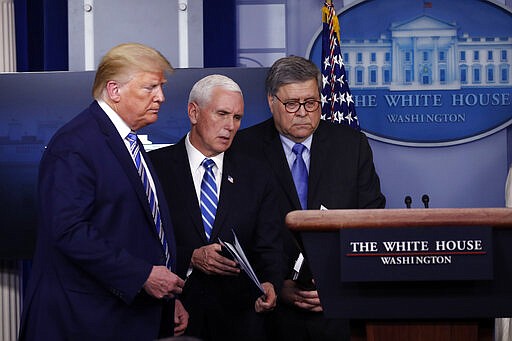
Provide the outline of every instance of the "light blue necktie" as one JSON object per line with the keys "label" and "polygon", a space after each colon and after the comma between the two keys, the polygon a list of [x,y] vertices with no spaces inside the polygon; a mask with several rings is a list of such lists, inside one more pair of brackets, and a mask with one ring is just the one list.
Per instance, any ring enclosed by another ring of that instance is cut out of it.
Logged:
{"label": "light blue necktie", "polygon": [[135,133],[132,132],[127,135],[126,139],[130,142],[130,150],[137,169],[144,187],[148,200],[153,217],[156,230],[157,234],[162,245],[165,253],[166,261],[166,266],[169,267],[170,256],[168,248],[167,242],[164,231],[162,227],[159,208],[157,203],[155,194],[149,182],[149,179],[144,166],[141,161],[141,154],[137,137]]}
{"label": "light blue necktie", "polygon": [[213,228],[218,201],[217,192],[217,188],[215,178],[213,171],[213,167],[215,163],[212,159],[205,158],[202,163],[202,165],[205,169],[205,170],[201,184],[200,201],[200,205],[204,228],[207,239],[210,240],[211,233]]}
{"label": "light blue necktie", "polygon": [[299,143],[298,143],[293,146],[292,150],[296,157],[292,165],[291,171],[299,199],[302,209],[307,209],[308,183],[308,173],[306,165],[302,156],[303,151],[306,147]]}

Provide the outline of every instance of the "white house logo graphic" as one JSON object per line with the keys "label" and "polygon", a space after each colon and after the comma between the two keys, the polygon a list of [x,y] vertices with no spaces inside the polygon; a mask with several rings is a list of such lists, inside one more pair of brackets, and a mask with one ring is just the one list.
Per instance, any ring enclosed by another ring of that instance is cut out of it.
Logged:
{"label": "white house logo graphic", "polygon": [[[512,123],[511,94],[512,28],[512,15],[505,8],[489,2],[473,0],[429,1],[427,9],[424,1],[384,0],[360,1],[339,14],[341,29],[341,48],[347,76],[354,98],[361,127],[371,138],[395,144],[414,146],[439,146],[465,143],[487,136],[504,128]],[[312,42],[307,55],[320,66],[321,39],[320,30]]]}

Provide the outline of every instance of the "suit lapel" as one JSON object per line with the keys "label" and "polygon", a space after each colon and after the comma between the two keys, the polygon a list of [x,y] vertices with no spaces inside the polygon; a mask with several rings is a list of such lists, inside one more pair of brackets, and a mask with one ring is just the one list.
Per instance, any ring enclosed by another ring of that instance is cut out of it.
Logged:
{"label": "suit lapel", "polygon": [[263,139],[264,146],[263,149],[271,167],[275,174],[279,184],[283,187],[283,191],[286,195],[291,205],[295,209],[301,209],[300,203],[293,179],[289,168],[279,135],[273,124],[273,120],[270,118],[270,124],[266,126],[266,130]]}
{"label": "suit lapel", "polygon": [[[333,155],[327,152],[329,149],[329,142],[324,133],[323,124],[321,121],[313,136],[311,148],[311,153],[309,175],[308,181],[309,185],[308,198],[308,202],[315,202],[316,197],[321,190],[323,171],[327,167],[332,163],[329,159]],[[320,209],[320,207],[309,207],[312,209]]]}
{"label": "suit lapel", "polygon": [[207,243],[204,227],[201,215],[201,211],[199,205],[190,168],[190,165],[185,145],[185,139],[183,138],[177,144],[177,149],[176,158],[171,161],[175,166],[176,172],[175,176],[181,179],[181,187],[177,192],[181,195],[186,206],[186,208],[190,215],[193,225],[197,232],[201,237],[204,243]]}
{"label": "suit lapel", "polygon": [[165,234],[169,247],[169,251],[171,255],[171,268],[175,270],[176,260],[176,243],[174,237],[173,225],[172,224],[168,209],[168,204],[165,197],[163,188],[157,176],[157,173],[152,164],[149,155],[145,152],[144,148],[141,148],[141,152],[145,160],[149,170],[152,175],[157,195],[160,212],[161,219]]}
{"label": "suit lapel", "polygon": [[91,111],[105,137],[106,142],[111,149],[114,155],[121,165],[125,173],[132,185],[136,193],[137,197],[145,211],[148,219],[153,223],[153,218],[141,179],[134,165],[133,160],[118,132],[113,124],[98,104],[95,101],[91,106]]}
{"label": "suit lapel", "polygon": [[236,226],[226,226],[225,221],[227,218],[230,207],[229,204],[236,200],[235,196],[236,194],[236,186],[237,174],[235,164],[229,151],[227,151],[224,156],[223,165],[221,185],[219,196],[219,200],[217,208],[214,226],[212,231],[211,240],[215,241],[224,227],[230,229]]}

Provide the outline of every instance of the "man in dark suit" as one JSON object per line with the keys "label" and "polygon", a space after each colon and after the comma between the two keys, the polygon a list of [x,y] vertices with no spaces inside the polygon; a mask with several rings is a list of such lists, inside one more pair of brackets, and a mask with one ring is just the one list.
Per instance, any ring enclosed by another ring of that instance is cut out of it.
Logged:
{"label": "man in dark suit", "polygon": [[122,44],[111,49],[103,58],[98,67],[93,88],[94,102],[85,110],[57,131],[49,143],[40,163],[38,188],[40,223],[32,272],[26,293],[20,332],[20,340],[153,340],[160,336],[173,336],[173,315],[176,308],[176,333],[181,334],[186,327],[188,316],[180,302],[174,302],[174,296],[181,293],[184,281],[172,272],[175,266],[176,256],[173,231],[163,191],[140,142],[133,133],[156,120],[164,97],[161,86],[166,82],[165,74],[172,71],[171,65],[158,51],[140,44]]}
{"label": "man in dark suit", "polygon": [[[278,59],[269,70],[266,80],[267,99],[273,117],[255,126],[240,131],[233,143],[233,148],[255,157],[269,165],[278,181],[282,223],[286,214],[292,210],[309,209],[339,209],[380,208],[385,206],[385,198],[380,190],[380,183],[374,167],[371,150],[365,135],[347,126],[333,124],[320,120],[321,113],[320,96],[321,74],[317,67],[309,60],[293,56]],[[307,260],[303,263],[300,275],[294,281],[292,269],[301,251],[301,238],[285,230],[286,278],[279,296],[280,300],[276,313],[272,320],[275,324],[273,333],[276,340],[343,340],[349,337],[347,321],[325,319],[319,297],[312,278],[307,275]],[[305,183],[294,182],[292,174],[301,162],[296,152],[301,153],[306,175]]]}
{"label": "man in dark suit", "polygon": [[[282,257],[282,245],[279,218],[273,180],[266,167],[241,154],[233,153],[228,149],[240,125],[244,109],[242,93],[238,85],[230,78],[220,75],[210,75],[198,81],[191,90],[188,105],[188,114],[191,124],[191,131],[175,145],[151,151],[150,156],[161,181],[165,194],[169,194],[169,205],[175,231],[178,251],[178,275],[188,275],[181,299],[190,316],[190,324],[185,334],[207,340],[260,340],[264,338],[263,318],[261,312],[272,310],[276,303],[275,291],[280,285],[280,264]],[[218,241],[234,242],[234,235],[234,231],[264,289],[264,293],[258,292],[257,287],[223,251]],[[206,168],[207,160],[213,160],[212,173]],[[207,187],[203,187],[208,181],[212,181]],[[171,193],[180,193],[179,198]]]}

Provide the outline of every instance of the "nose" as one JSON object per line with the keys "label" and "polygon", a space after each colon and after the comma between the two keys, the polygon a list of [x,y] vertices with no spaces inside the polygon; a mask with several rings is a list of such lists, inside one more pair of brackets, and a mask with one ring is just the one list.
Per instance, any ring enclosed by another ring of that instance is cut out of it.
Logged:
{"label": "nose", "polygon": [[156,92],[154,99],[156,101],[162,103],[165,101],[165,95],[164,95],[162,86],[161,85],[157,87]]}
{"label": "nose", "polygon": [[301,104],[303,105],[300,105],[299,110],[296,112],[295,113],[296,116],[304,116],[308,115],[308,113],[305,108],[305,104]]}
{"label": "nose", "polygon": [[230,131],[232,131],[234,129],[235,125],[234,121],[234,117],[231,117],[231,115],[226,115],[228,116],[226,120],[226,129]]}

